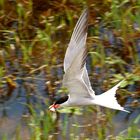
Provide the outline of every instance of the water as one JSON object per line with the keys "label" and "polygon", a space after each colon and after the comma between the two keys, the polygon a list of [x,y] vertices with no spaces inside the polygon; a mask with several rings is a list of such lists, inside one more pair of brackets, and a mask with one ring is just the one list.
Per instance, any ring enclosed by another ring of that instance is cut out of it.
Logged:
{"label": "water", "polygon": [[[58,91],[61,85],[60,79],[62,79],[63,71],[62,65],[56,69],[57,68],[52,68],[50,73],[52,78],[55,83],[52,88],[52,93],[46,89],[50,88],[46,85],[46,81],[51,81],[45,71],[45,70],[41,69],[40,71],[36,72],[34,76],[28,77],[29,75],[26,76],[26,72],[22,71],[20,68],[20,62],[14,62],[14,66],[7,60],[6,64],[10,74],[16,71],[15,66],[19,70],[17,76],[16,84],[17,86],[12,93],[10,97],[1,100],[0,105],[0,139],[2,139],[3,135],[7,135],[9,140],[13,137],[13,139],[19,126],[20,128],[20,134],[22,135],[22,139],[26,140],[26,139],[30,138],[30,131],[27,124],[26,116],[31,114],[28,108],[28,104],[33,104],[34,108],[38,114],[43,110],[49,107],[46,104],[46,100],[50,99],[49,102],[51,102],[54,96]],[[63,138],[61,130],[65,129],[65,139],[70,139],[72,133],[78,135],[85,135],[90,138],[97,136],[94,132],[97,128],[98,120],[99,122],[100,118],[102,123],[102,118],[106,113],[103,108],[97,107],[91,110],[93,111],[86,111],[90,109],[87,107],[83,107],[83,115],[76,115],[60,114],[59,120],[62,122],[58,126],[58,130],[55,131],[59,133],[54,134],[58,140]],[[140,106],[133,106],[131,105],[137,98],[138,104],[140,101],[139,97],[128,96],[123,104],[127,108],[132,112],[128,114],[119,110],[116,114],[114,110],[107,109],[107,112],[113,114],[111,120],[106,120],[109,122],[104,122],[108,129],[108,136],[113,130],[113,134],[116,135],[121,132],[128,128],[131,123],[140,113]],[[90,64],[92,63],[90,56],[87,59],[87,67],[90,77],[92,85],[97,94],[103,93],[102,84],[103,86],[103,81],[107,78],[106,73],[106,67],[103,68],[99,66],[94,66],[94,75],[93,73],[93,69]],[[107,34],[109,41],[112,46],[111,48],[106,48],[105,51],[106,56],[110,57],[115,50],[122,49],[122,45],[119,39],[117,39],[113,36],[112,31],[102,28],[101,31],[100,37],[103,41]],[[138,84],[136,85],[132,84],[127,87],[128,92],[135,92],[139,90]],[[114,70],[110,69],[108,76],[110,77],[118,71]],[[126,65],[126,71],[131,72],[133,66]],[[139,55],[139,40],[137,40],[137,52]],[[8,85],[4,84],[5,93],[8,89]],[[20,58],[22,53],[18,51],[18,57]],[[118,44],[118,48],[114,48],[116,43]],[[103,114],[99,114],[100,110],[102,110]],[[67,124],[64,123],[64,119],[66,119]],[[37,105],[40,105],[39,109]],[[59,60],[57,63],[59,64]],[[66,126],[64,129],[64,125]],[[138,125],[140,124],[139,121]]]}
{"label": "water", "polygon": [[[29,103],[35,106],[39,103],[42,107],[42,110],[46,108],[45,101],[48,97],[48,96],[45,90],[45,84],[44,73],[42,70],[35,78],[39,80],[28,79],[28,80],[23,82],[19,81],[17,81],[18,86],[13,92],[12,96],[8,100],[1,104],[0,105],[0,139],[2,139],[3,135],[4,134],[8,135],[9,140],[13,137],[15,136],[16,130],[20,125],[20,134],[22,134],[22,139],[26,139],[31,136],[30,135],[26,120],[24,117],[27,113],[29,116],[29,111],[27,105]],[[59,127],[60,131],[62,129],[66,129],[66,133],[67,139],[70,137],[71,131],[76,134],[79,135],[84,135],[88,136],[92,138],[94,135],[91,130],[93,129],[93,125],[97,125],[97,115],[101,116],[97,112],[93,110],[93,111],[87,113],[87,107],[84,107],[82,113],[83,111],[83,115],[78,116],[76,115],[69,116],[66,114],[61,114],[60,117],[61,124]],[[130,114],[120,111],[115,115],[114,114],[112,119],[109,123],[113,124],[112,126],[114,130],[113,134],[117,135],[120,132],[124,130],[130,125],[131,121],[137,117],[140,113],[140,108],[138,107],[127,107],[131,112]],[[126,103],[126,105],[130,105],[134,100],[132,97],[128,97]],[[67,123],[66,128],[62,128],[64,127],[63,122],[65,117]],[[128,89],[131,91],[135,89],[135,88],[130,86]],[[56,137],[61,139],[63,137],[60,135],[55,135],[58,136]],[[108,109],[107,110],[113,113],[116,111]],[[32,90],[28,88],[32,85],[34,85]],[[100,91],[99,87],[96,87],[96,91]],[[40,112],[41,110],[36,108],[36,111]],[[100,107],[96,107],[98,112]],[[89,129],[91,131],[85,131],[85,129]],[[31,95],[27,95],[29,91]],[[77,131],[72,131],[72,129],[76,130]],[[111,132],[108,132],[108,136],[109,134]],[[100,109],[104,110],[103,108]]]}

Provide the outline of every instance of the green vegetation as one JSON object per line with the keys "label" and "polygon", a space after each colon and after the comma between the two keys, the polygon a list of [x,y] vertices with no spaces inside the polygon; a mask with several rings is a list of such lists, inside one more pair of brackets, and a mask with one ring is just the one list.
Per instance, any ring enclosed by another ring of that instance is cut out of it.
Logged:
{"label": "green vegetation", "polygon": [[[57,0],[43,0],[7,1],[1,0],[0,3],[0,29],[0,90],[6,85],[8,87],[4,96],[12,97],[12,91],[16,88],[17,80],[23,80],[27,95],[28,101],[32,93],[39,93],[38,88],[34,81],[40,80],[45,80],[45,87],[49,95],[47,99],[44,96],[45,104],[48,107],[56,95],[60,95],[67,91],[63,89],[56,90],[61,83],[62,75],[57,71],[63,68],[62,67],[65,51],[76,22],[78,19],[83,9],[88,6],[90,11],[89,27],[87,43],[89,50],[89,59],[88,66],[90,70],[89,74],[94,88],[98,83],[103,91],[104,90],[108,89],[121,80],[126,79],[118,93],[120,102],[124,104],[128,97],[133,98],[133,102],[129,103],[129,106],[136,110],[140,105],[138,100],[139,96],[139,88],[133,89],[131,92],[126,89],[130,85],[135,85],[139,87],[140,83],[140,11],[140,0],[108,0],[94,1],[94,3],[89,0]],[[113,140],[136,140],[140,133],[140,128],[138,128],[140,117],[139,116],[129,124],[128,128],[116,136],[113,129],[112,118],[116,114],[107,109],[101,111],[100,107],[88,107],[82,110],[78,108],[69,108],[61,110],[55,114],[53,114],[46,109],[42,109],[40,104],[35,105],[28,102],[29,115],[25,118],[30,134],[30,140],[54,140],[58,138],[67,139],[68,137],[72,140],[88,140],[93,139],[102,140],[106,139]],[[20,131],[22,126],[19,125],[16,130],[14,139],[19,140],[23,138]],[[81,116],[85,116],[84,125],[77,121]],[[43,79],[37,77],[41,72],[45,73]],[[7,140],[7,136],[3,135],[3,140]],[[40,112],[36,111],[36,105]],[[0,94],[4,93],[2,89]],[[87,119],[91,120],[86,123]],[[32,83],[28,81],[32,79]],[[1,95],[0,98],[4,98]],[[61,116],[64,119],[60,119]]]}

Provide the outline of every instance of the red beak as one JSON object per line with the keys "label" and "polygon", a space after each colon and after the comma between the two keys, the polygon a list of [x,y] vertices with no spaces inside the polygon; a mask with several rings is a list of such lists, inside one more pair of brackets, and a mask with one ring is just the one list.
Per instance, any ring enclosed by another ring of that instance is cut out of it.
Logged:
{"label": "red beak", "polygon": [[54,104],[50,106],[49,109],[50,111],[55,112],[56,110],[60,105],[58,104]]}

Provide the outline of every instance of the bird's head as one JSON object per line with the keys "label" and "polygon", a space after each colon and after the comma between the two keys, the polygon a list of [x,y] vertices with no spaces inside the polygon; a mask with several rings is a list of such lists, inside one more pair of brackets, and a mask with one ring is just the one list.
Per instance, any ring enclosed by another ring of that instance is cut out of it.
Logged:
{"label": "bird's head", "polygon": [[53,105],[49,106],[49,110],[53,112],[55,112],[58,107],[59,109],[60,105],[58,104],[54,104],[56,103],[52,104]]}
{"label": "bird's head", "polygon": [[49,108],[50,111],[55,112],[57,108],[61,107],[62,104],[67,101],[69,97],[67,96],[69,95],[66,95],[56,100]]}

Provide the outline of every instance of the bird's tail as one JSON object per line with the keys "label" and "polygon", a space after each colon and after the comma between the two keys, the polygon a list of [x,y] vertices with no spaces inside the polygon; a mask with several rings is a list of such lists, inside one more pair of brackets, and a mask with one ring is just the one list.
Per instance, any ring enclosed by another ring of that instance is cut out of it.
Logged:
{"label": "bird's tail", "polygon": [[95,104],[103,106],[109,108],[119,110],[124,111],[129,113],[129,111],[125,110],[123,106],[122,108],[117,101],[116,96],[115,98],[116,91],[120,85],[123,81],[120,82],[116,85],[110,89],[106,92],[100,95],[96,95],[95,98],[94,102]]}

